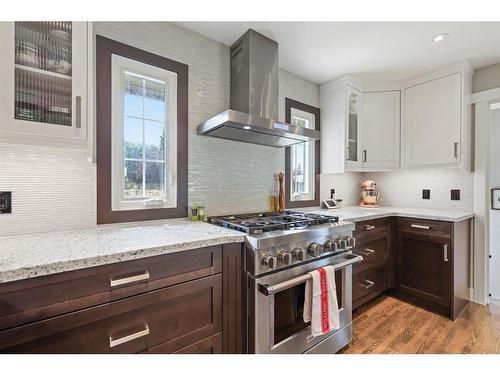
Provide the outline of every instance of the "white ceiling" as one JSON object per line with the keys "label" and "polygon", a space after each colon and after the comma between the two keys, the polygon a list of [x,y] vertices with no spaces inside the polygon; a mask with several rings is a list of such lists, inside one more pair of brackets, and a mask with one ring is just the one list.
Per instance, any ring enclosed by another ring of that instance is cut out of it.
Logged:
{"label": "white ceiling", "polygon": [[[279,65],[283,69],[317,83],[321,83],[346,73],[357,74],[364,79],[397,81],[409,78],[463,59],[468,59],[475,69],[500,61],[500,22],[176,22],[181,26],[195,31],[228,45],[234,43],[249,27],[279,42]],[[438,43],[432,41],[433,36],[444,32],[450,33],[450,37]]]}

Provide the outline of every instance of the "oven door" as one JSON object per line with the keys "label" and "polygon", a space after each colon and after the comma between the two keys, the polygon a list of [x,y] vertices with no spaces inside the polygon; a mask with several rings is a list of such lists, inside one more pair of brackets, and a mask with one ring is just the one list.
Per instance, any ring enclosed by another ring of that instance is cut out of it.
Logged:
{"label": "oven door", "polygon": [[337,299],[339,304],[340,330],[352,322],[352,264],[360,261],[362,257],[347,253],[341,256],[337,255],[316,260],[310,263],[257,278],[251,278],[250,282],[251,294],[249,324],[250,349],[255,353],[281,353],[296,354],[303,353],[333,335],[336,331],[317,337],[312,337],[310,323],[303,322],[303,313],[305,284],[308,277],[307,272],[326,266],[331,265],[335,267],[335,272]]}

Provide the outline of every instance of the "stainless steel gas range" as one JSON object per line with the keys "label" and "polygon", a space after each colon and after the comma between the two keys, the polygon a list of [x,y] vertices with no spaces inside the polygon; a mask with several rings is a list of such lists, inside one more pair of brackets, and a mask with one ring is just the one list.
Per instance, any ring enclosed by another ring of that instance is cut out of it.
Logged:
{"label": "stainless steel gas range", "polygon": [[[361,261],[362,257],[352,254],[351,249],[356,245],[353,237],[354,223],[341,221],[336,217],[291,211],[287,211],[280,213],[265,213],[212,217],[208,221],[214,224],[246,232],[246,257],[245,261],[248,278],[248,348],[251,353],[335,353],[349,343],[352,339],[352,264]],[[334,266],[339,306],[341,328],[322,336],[312,338],[310,324],[303,321],[303,314],[305,283],[308,278],[308,272],[328,265]]]}

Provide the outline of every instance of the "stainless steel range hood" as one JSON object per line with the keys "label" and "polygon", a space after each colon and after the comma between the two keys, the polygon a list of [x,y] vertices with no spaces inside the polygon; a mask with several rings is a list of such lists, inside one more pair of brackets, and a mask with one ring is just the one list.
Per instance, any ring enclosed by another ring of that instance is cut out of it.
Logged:
{"label": "stainless steel range hood", "polygon": [[230,47],[231,69],[230,108],[199,125],[197,129],[198,134],[276,147],[284,147],[303,142],[320,140],[320,131],[278,122],[278,44],[272,40],[250,29]]}

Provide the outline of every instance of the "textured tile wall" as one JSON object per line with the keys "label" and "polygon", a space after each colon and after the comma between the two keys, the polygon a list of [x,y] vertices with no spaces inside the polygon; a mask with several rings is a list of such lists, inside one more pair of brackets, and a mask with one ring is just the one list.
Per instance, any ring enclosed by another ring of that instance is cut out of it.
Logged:
{"label": "textured tile wall", "polygon": [[0,214],[0,235],[16,234],[92,227],[95,223],[96,202],[95,177],[95,165],[88,162],[85,151],[62,149],[53,149],[36,146],[24,146],[0,144],[0,190],[13,191],[13,207],[12,214]]}
{"label": "textured tile wall", "polygon": [[[389,206],[399,206],[429,208],[444,209],[473,210],[474,202],[474,188],[473,173],[460,171],[455,169],[424,169],[419,170],[377,173],[363,173],[363,179],[371,179],[376,181],[378,188],[383,196],[382,205]],[[461,200],[457,201],[450,200],[450,189],[461,189]],[[422,189],[431,189],[431,200],[422,200]]]}

